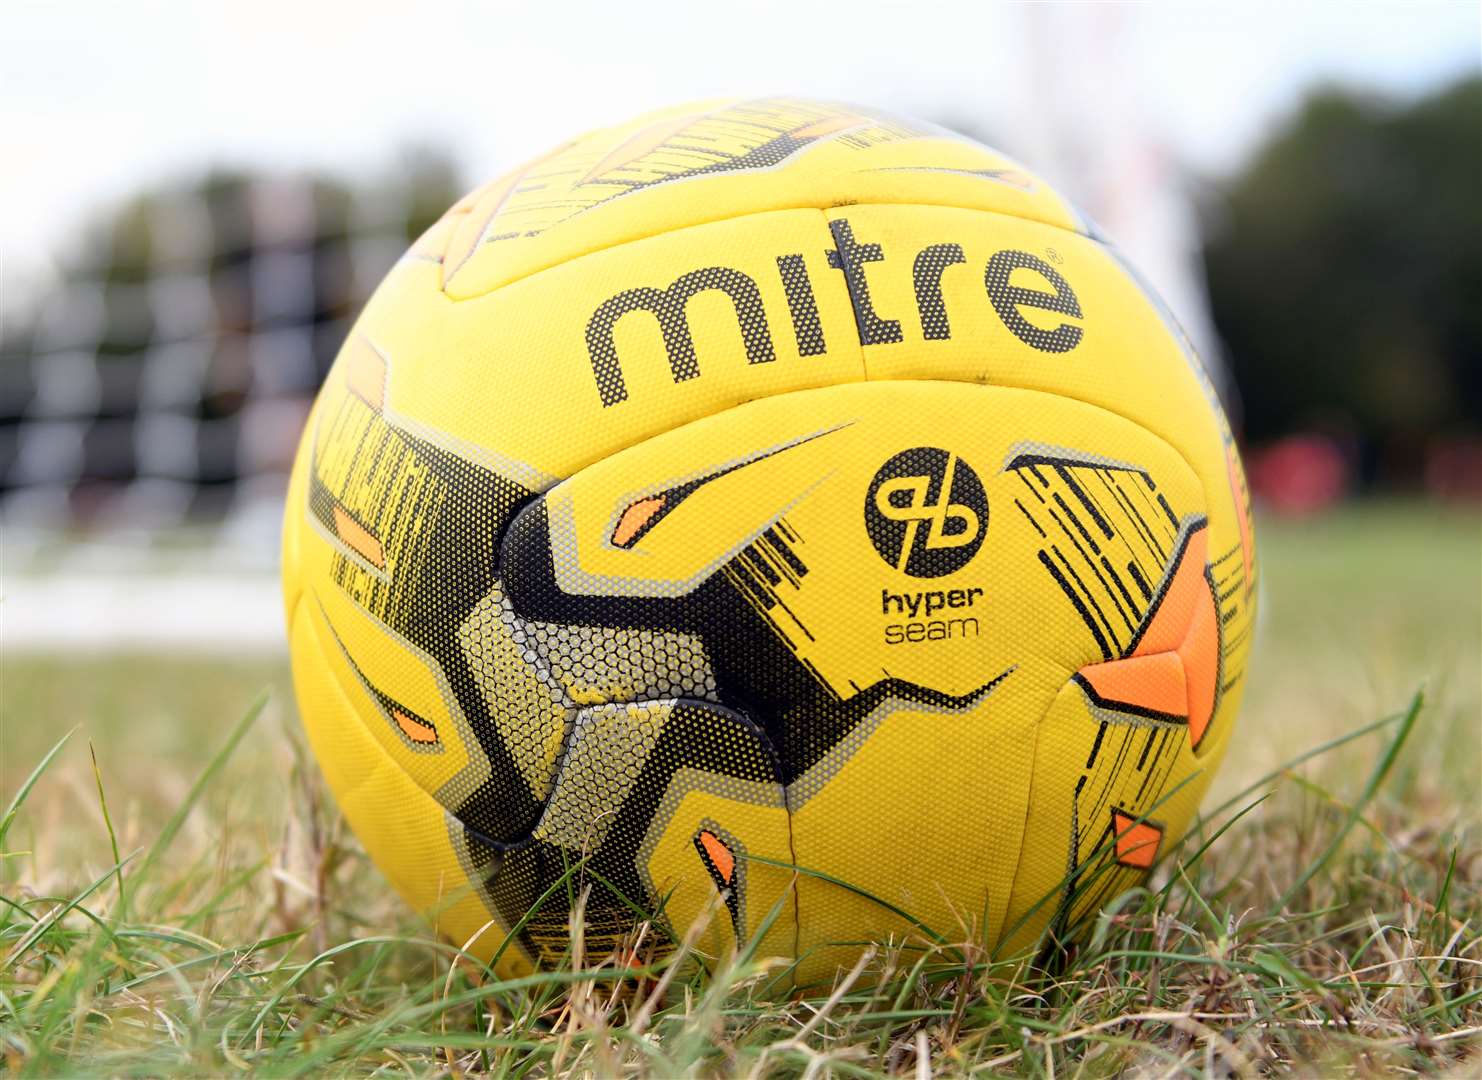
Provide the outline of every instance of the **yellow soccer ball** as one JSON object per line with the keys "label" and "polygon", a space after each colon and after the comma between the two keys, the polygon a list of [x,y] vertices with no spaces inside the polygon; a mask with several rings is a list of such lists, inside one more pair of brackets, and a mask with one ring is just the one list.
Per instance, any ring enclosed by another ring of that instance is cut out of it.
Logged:
{"label": "yellow soccer ball", "polygon": [[699,953],[719,959],[738,946],[796,960],[799,980],[826,979],[871,941],[973,938],[1008,956],[1075,929],[1179,839],[1232,737],[1251,638],[1256,571],[1246,489],[1230,432],[1200,364],[1166,311],[1065,200],[1001,154],[930,125],[834,102],[773,99],[685,106],[580,138],[465,197],[398,262],[359,319],[314,407],[293,472],[284,533],[285,600],[297,694],[310,741],[349,822],[393,884],[449,937],[509,975],[559,961],[568,946],[569,900],[587,883],[586,955],[620,948],[643,911],[673,944],[695,926]]}

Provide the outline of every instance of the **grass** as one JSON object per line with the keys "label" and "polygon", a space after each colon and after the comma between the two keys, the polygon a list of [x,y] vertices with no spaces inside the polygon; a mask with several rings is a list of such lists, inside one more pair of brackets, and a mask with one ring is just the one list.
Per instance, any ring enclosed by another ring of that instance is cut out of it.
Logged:
{"label": "grass", "polygon": [[267,1074],[724,1075],[1026,1075],[1475,1073],[1482,1065],[1482,526],[1478,513],[1397,504],[1359,506],[1319,520],[1261,523],[1265,609],[1239,741],[1207,802],[1204,826],[1161,866],[1148,888],[1122,896],[1051,973],[989,956],[975,943],[886,942],[826,995],[797,999],[766,957],[740,956],[709,978],[686,964],[615,972],[578,955],[563,969],[516,981],[492,980],[403,910],[340,824],[302,750],[282,662],[130,657],[4,657],[0,677],[0,782],[8,809],[0,820],[0,1058],[14,1074],[183,1075]]}

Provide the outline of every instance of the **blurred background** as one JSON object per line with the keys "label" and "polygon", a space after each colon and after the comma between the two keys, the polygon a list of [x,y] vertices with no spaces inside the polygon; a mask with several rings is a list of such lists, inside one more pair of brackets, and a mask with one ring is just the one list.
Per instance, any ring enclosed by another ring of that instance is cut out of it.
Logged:
{"label": "blurred background", "polygon": [[558,4],[134,3],[9,1],[0,20],[0,105],[8,165],[0,172],[0,526],[3,530],[1,713],[8,780],[51,729],[102,716],[156,728],[148,757],[264,681],[282,688],[284,660],[275,573],[284,480],[310,400],[364,299],[404,247],[464,191],[571,134],[683,99],[788,92],[866,102],[937,120],[1010,152],[1075,199],[1157,286],[1189,330],[1221,391],[1247,457],[1264,560],[1265,621],[1250,698],[1263,739],[1308,741],[1301,719],[1323,709],[1322,728],[1368,719],[1425,680],[1439,680],[1476,760],[1482,621],[1482,15],[1476,2],[946,5],[654,4],[578,9]]}

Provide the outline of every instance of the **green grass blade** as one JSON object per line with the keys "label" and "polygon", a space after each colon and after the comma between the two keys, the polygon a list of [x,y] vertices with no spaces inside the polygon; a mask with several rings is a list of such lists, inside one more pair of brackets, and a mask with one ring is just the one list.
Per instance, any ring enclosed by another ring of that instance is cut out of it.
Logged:
{"label": "green grass blade", "polygon": [[2,849],[9,831],[27,797],[35,785],[70,738],[77,731],[76,726],[62,736],[43,757],[19,788],[0,820],[0,849]]}
{"label": "green grass blade", "polygon": [[1360,821],[1364,810],[1377,792],[1390,771],[1413,729],[1422,707],[1424,694],[1417,691],[1402,719],[1399,728],[1372,772],[1362,792],[1351,808],[1344,822],[1328,845],[1285,891],[1275,905],[1276,909],[1285,909],[1290,902],[1327,864],[1340,848],[1353,827]]}
{"label": "green grass blade", "polygon": [[155,864],[162,853],[168,850],[193,807],[222,768],[263,711],[269,699],[269,693],[263,690],[229,734],[227,739],[199,775],[185,797],[165,825],[146,855],[137,873],[140,878],[145,877]]}
{"label": "green grass blade", "polygon": [[[1404,721],[1408,715],[1407,711],[1391,714],[1322,743],[1290,759],[1240,790],[1213,809],[1200,815],[1200,823],[1206,822],[1222,813],[1263,787],[1277,780],[1297,766],[1390,725]],[[1186,835],[1190,835],[1195,831],[1192,827]]]}
{"label": "green grass blade", "polygon": [[101,773],[98,763],[96,752],[91,740],[89,740],[88,747],[101,812],[110,843],[115,866],[117,870],[117,903],[120,914],[126,909],[126,897],[121,858],[116,832],[112,822],[106,799]]}
{"label": "green grass blade", "polygon": [[120,867],[112,866],[79,893],[64,903],[60,904],[44,917],[34,924],[6,958],[3,967],[11,968],[39,938],[57,924],[69,913],[75,909],[89,896],[104,884]]}
{"label": "green grass blade", "polygon": [[565,867],[561,876],[551,884],[511,928],[492,956],[487,966],[492,972],[510,945],[518,940],[519,935],[548,900],[559,890],[565,888],[567,883],[588,860],[582,859]]}
{"label": "green grass blade", "polygon": [[748,861],[794,871],[838,887],[869,901],[905,920],[936,944],[945,945],[947,941],[943,935],[927,926],[923,921],[896,905],[840,878],[825,872],[754,854],[745,854],[740,857]]}
{"label": "green grass blade", "polygon": [[353,939],[327,949],[315,956],[301,967],[262,1004],[242,1035],[244,1039],[253,1035],[272,1011],[307,975],[321,964],[339,955],[364,946],[399,941],[395,936],[377,936]]}

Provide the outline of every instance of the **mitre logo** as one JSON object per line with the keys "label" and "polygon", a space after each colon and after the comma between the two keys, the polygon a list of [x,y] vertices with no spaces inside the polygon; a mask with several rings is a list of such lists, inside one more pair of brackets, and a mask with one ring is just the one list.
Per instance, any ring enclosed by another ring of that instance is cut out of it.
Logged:
{"label": "mitre logo", "polygon": [[[910,258],[889,258],[882,244],[857,238],[848,219],[839,217],[828,224],[835,245],[822,252],[829,270],[841,272],[853,313],[860,348],[905,342],[909,315],[877,309],[869,274],[910,273],[922,342],[944,342],[953,339],[950,309],[985,299],[1012,336],[1040,353],[1061,354],[1074,350],[1083,341],[1082,309],[1076,292],[1058,270],[1032,252],[1002,249],[987,257],[975,286],[970,276],[957,274],[949,281],[950,305],[943,290],[946,270],[968,261],[962,243],[929,243]],[[623,290],[599,304],[585,324],[585,342],[603,408],[619,405],[629,398],[615,331],[623,319],[639,312],[657,322],[673,381],[676,385],[701,376],[701,366],[689,320],[689,303],[700,294],[718,292],[727,298],[735,315],[747,364],[760,365],[778,361],[773,322],[779,314],[768,310],[756,279],[734,267],[710,266]],[[798,357],[827,355],[829,348],[805,254],[797,252],[775,256]],[[1026,317],[1026,310],[1059,317],[1057,326],[1047,329]]]}
{"label": "mitre logo", "polygon": [[875,549],[888,564],[912,577],[940,577],[962,568],[976,555],[986,534],[989,513],[985,491],[976,471],[956,454],[936,447],[918,447],[899,452],[883,464],[870,483],[865,502],[865,525]]}

